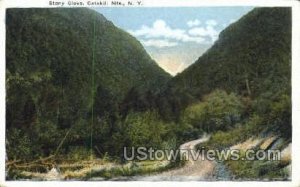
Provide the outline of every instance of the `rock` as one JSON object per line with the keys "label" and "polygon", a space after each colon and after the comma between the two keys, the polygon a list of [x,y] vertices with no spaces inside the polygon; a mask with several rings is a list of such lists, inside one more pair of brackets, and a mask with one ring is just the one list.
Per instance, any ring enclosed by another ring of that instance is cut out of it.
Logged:
{"label": "rock", "polygon": [[53,167],[46,175],[46,180],[60,180],[61,178],[61,176],[57,168]]}

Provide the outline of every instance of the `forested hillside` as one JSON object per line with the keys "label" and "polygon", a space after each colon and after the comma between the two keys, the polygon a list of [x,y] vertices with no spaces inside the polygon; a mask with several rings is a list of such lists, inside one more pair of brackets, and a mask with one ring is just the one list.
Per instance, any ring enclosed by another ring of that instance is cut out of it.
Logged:
{"label": "forested hillside", "polygon": [[174,95],[174,98],[168,97],[169,101],[166,103],[176,103],[177,113],[181,113],[188,105],[198,99],[202,100],[204,97],[217,89],[225,91],[242,97],[247,106],[246,115],[248,116],[255,113],[264,117],[275,111],[273,107],[280,111],[279,103],[283,104],[285,108],[281,108],[283,117],[278,116],[280,122],[274,122],[273,119],[268,119],[266,126],[271,124],[276,125],[274,129],[278,129],[282,125],[278,132],[285,134],[289,138],[291,129],[290,118],[291,70],[291,12],[289,8],[256,8],[236,22],[232,24],[220,33],[219,38],[212,47],[193,64],[181,73],[176,76],[169,82],[168,87],[161,95]]}
{"label": "forested hillside", "polygon": [[[218,39],[213,46],[192,65],[171,80],[167,92],[184,94],[201,101],[195,102],[177,97],[178,106],[184,108],[181,116],[182,124],[191,125],[194,129],[200,129],[206,132],[211,132],[212,136],[210,141],[198,148],[203,146],[207,149],[228,149],[232,146],[242,150],[249,149],[263,149],[267,151],[271,149],[288,150],[291,144],[292,128],[291,115],[291,8],[256,8],[221,32]],[[290,177],[290,171],[291,155],[287,156],[278,162],[265,160],[243,161],[223,161],[237,179],[272,179],[277,178],[281,179]]]}
{"label": "forested hillside", "polygon": [[193,64],[183,72],[177,76],[171,81],[175,86],[193,93],[200,96],[208,93],[216,88],[234,92],[246,96],[255,97],[266,92],[274,93],[280,91],[284,91],[288,92],[290,90],[291,64],[291,12],[289,8],[257,8],[252,11],[242,18],[228,27],[220,33],[219,38],[212,47]]}
{"label": "forested hillside", "polygon": [[[108,134],[102,135],[95,133],[95,144],[105,144],[117,130],[117,121],[121,110],[130,110],[126,103],[127,94],[133,92],[142,93],[146,92],[149,96],[169,79],[170,75],[163,71],[150,57],[139,42],[133,37],[115,26],[103,16],[95,11],[83,8],[73,9],[8,9],[6,19],[6,87],[7,91],[6,104],[6,118],[8,154],[9,158],[17,157],[24,158],[32,158],[53,153],[68,131],[72,128],[63,145],[73,146],[72,145],[89,147],[91,128],[96,131],[104,122],[109,124]],[[105,153],[109,148],[103,148]]]}
{"label": "forested hillside", "polygon": [[[256,8],[221,32],[218,39],[209,50],[187,69],[173,78],[165,72],[151,59],[142,46],[135,38],[115,26],[100,14],[91,9],[8,9],[6,19],[6,141],[9,173],[9,178],[24,176],[24,170],[33,171],[37,166],[28,168],[28,162],[51,156],[51,162],[38,167],[42,173],[46,171],[45,166],[56,164],[66,165],[64,161],[73,160],[81,162],[83,170],[86,166],[84,160],[96,158],[101,161],[100,168],[104,167],[102,162],[118,162],[118,169],[103,170],[92,174],[108,178],[121,175],[126,176],[157,171],[157,164],[151,170],[142,162],[138,162],[144,170],[135,165],[126,170],[123,152],[123,147],[142,147],[160,149],[174,149],[186,141],[193,140],[206,133],[211,135],[210,140],[202,145],[207,149],[227,149],[237,144],[248,143],[256,150],[262,147],[266,150],[272,147],[282,151],[291,144],[291,8]],[[264,160],[224,162],[225,166],[239,179],[284,179],[289,175],[285,169],[292,162],[288,150],[285,159],[275,162]],[[63,176],[85,179],[92,173],[92,169],[85,171],[84,176],[78,176],[76,168],[70,168]],[[163,169],[180,166],[181,162],[175,160],[170,165],[158,168]]]}

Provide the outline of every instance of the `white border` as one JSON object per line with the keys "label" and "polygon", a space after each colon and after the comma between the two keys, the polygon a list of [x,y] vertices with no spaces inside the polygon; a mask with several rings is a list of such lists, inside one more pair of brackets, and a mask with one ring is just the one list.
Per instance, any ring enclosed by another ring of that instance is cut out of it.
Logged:
{"label": "white border", "polygon": [[[117,1],[126,3],[129,1],[138,2],[136,1],[141,1],[144,7],[180,7],[203,6],[275,6],[279,7],[286,6],[293,6],[297,4],[297,0],[231,0],[233,1],[225,0],[170,0],[116,0]],[[21,2],[17,0],[2,0],[4,6],[8,8],[11,7],[57,7],[55,6],[48,6],[48,2],[52,0],[24,0]],[[56,0],[54,1],[58,1],[67,3],[69,0]],[[86,2],[89,0],[70,0],[71,1],[79,1]],[[137,4],[133,7],[142,7]],[[115,0],[109,0],[105,0],[109,2],[114,1]],[[63,7],[71,7],[66,5]],[[90,0],[93,1],[98,1],[96,0]],[[96,7],[101,7],[99,6],[93,6]],[[97,0],[100,1],[102,0]],[[57,6],[60,7],[62,6]],[[90,7],[92,6],[87,6]]]}
{"label": "white border", "polygon": [[[56,7],[48,5],[49,0],[0,0],[0,65],[0,123],[1,121],[0,130],[0,186],[4,184],[4,186],[46,186],[65,186],[80,187],[84,185],[92,186],[140,186],[149,187],[154,185],[169,186],[200,186],[231,186],[233,187],[242,185],[246,187],[261,186],[271,187],[284,186],[291,186],[300,187],[300,176],[299,172],[300,168],[300,135],[300,130],[299,126],[300,118],[300,60],[300,4],[298,1],[286,0],[213,0],[141,0],[144,4],[141,6],[136,5],[135,7],[180,7],[203,6],[240,6],[271,7],[292,7],[293,18],[292,25],[293,25],[292,32],[292,103],[293,140],[292,147],[292,181],[282,182],[200,182],[193,181],[189,182],[107,182],[109,181],[101,182],[39,182],[19,181],[17,182],[5,181],[5,109],[5,8],[20,7],[18,8],[35,7]],[[129,0],[118,0],[126,3]],[[66,2],[68,0],[60,0]],[[65,8],[71,6],[63,6]]]}

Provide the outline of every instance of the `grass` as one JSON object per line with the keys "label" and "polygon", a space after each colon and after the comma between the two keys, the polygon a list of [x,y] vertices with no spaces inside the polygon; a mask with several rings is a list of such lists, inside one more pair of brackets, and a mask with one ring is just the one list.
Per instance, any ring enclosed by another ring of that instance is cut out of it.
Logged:
{"label": "grass", "polygon": [[150,175],[150,174],[162,172],[170,169],[174,169],[174,168],[183,166],[186,163],[183,161],[174,161],[170,162],[165,160],[166,161],[147,161],[131,162],[128,164],[116,167],[113,167],[109,169],[106,169],[97,171],[93,170],[81,179],[86,180],[88,180],[94,177],[101,177],[107,180],[111,179],[115,177],[125,176],[129,177],[131,176],[146,175]]}
{"label": "grass", "polygon": [[252,161],[240,160],[235,161],[229,160],[228,161],[224,161],[225,165],[231,170],[234,176],[234,179],[243,180],[287,180],[289,175],[285,168],[290,162],[284,163],[280,161],[276,161],[256,160]]}
{"label": "grass", "polygon": [[[57,165],[60,170],[60,174],[64,180],[90,180],[93,178],[103,178],[104,180],[108,180],[113,178],[124,177],[128,177],[138,175],[144,175],[151,174],[157,172],[161,172],[173,168],[182,166],[185,162],[175,161],[170,162],[166,160],[160,161],[149,161],[151,160],[143,161],[132,161],[125,164],[120,164],[116,162],[109,160],[97,159],[90,160],[70,161],[71,162],[65,161]],[[34,168],[27,169],[25,168],[9,168],[8,173],[7,180],[22,180],[26,179],[39,180],[47,180],[47,172],[34,171]]]}
{"label": "grass", "polygon": [[199,149],[203,148],[208,149],[220,149],[227,148],[238,143],[240,143],[250,138],[254,135],[256,135],[260,133],[263,129],[264,128],[261,124],[261,119],[257,116],[252,116],[247,123],[243,124],[237,124],[236,127],[227,131],[219,131],[213,134],[208,142],[206,142],[196,147]]}
{"label": "grass", "polygon": [[[227,131],[219,131],[212,135],[210,140],[204,143],[197,147],[199,149],[204,149],[206,150],[211,149],[215,150],[216,149],[227,149],[234,145],[244,143],[251,138],[254,140],[249,142],[254,144],[255,140],[262,139],[261,143],[257,143],[256,147],[254,149],[263,148],[266,150],[270,148],[270,146],[274,144],[268,141],[272,141],[274,142],[278,139],[271,137],[273,136],[259,137],[267,131],[261,122],[261,119],[257,116],[253,116],[248,122],[243,125],[239,125],[235,128],[231,130]],[[225,165],[231,172],[233,174],[233,178],[237,180],[287,180],[289,176],[289,172],[286,167],[291,163],[291,160],[281,159],[283,160],[278,161],[256,160],[250,161],[240,159],[238,160],[224,160],[222,161]],[[276,145],[276,149],[282,150],[291,140],[281,139],[283,141],[279,141],[278,145]],[[244,157],[244,150],[240,150],[240,158]]]}

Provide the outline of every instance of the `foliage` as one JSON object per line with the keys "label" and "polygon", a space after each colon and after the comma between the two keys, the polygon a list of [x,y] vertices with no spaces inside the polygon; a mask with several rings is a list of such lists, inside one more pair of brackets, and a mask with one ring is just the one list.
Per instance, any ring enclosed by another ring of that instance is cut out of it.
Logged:
{"label": "foliage", "polygon": [[244,160],[239,160],[237,161],[227,161],[225,162],[227,167],[233,172],[235,178],[238,179],[251,180],[256,179],[256,180],[260,179],[269,180],[279,179],[283,180],[287,180],[288,176],[284,170],[284,166],[285,168],[286,164],[282,165],[280,161],[255,160],[251,161]]}
{"label": "foliage", "polygon": [[291,72],[291,12],[290,8],[256,8],[250,12],[239,20],[228,27],[220,33],[219,38],[209,50],[204,54],[193,64],[181,73],[171,80],[173,89],[184,89],[188,92],[198,97],[209,93],[215,89],[221,89],[241,95],[255,97],[267,91],[274,93],[286,87],[290,86]]}
{"label": "foliage", "polygon": [[7,144],[9,144],[7,152],[8,154],[7,156],[12,159],[15,160],[18,158],[22,157],[23,159],[30,158],[31,154],[32,145],[31,145],[29,137],[23,134],[22,134],[21,130],[15,129],[13,129],[9,134],[7,140]]}
{"label": "foliage", "polygon": [[130,143],[129,144],[130,146],[135,147],[144,147],[161,148],[163,142],[164,136],[166,133],[166,124],[163,123],[158,117],[159,117],[157,113],[151,112],[147,111],[149,112],[141,113],[132,113],[127,116],[124,122],[126,130],[126,134]]}
{"label": "foliage", "polygon": [[243,113],[244,108],[242,103],[238,97],[234,93],[228,94],[224,91],[220,90],[215,90],[215,91],[204,97],[202,102],[197,103],[190,106],[185,110],[183,119],[186,123],[191,124],[195,127],[201,129],[205,130],[207,132],[211,132],[219,130],[224,130],[232,128],[235,124],[239,122]]}
{"label": "foliage", "polygon": [[201,144],[201,148],[203,147],[207,149],[213,149],[217,148],[218,149],[222,149],[227,148],[235,144],[245,141],[249,138],[253,136],[258,135],[265,129],[262,118],[256,115],[249,117],[249,119],[243,124],[238,124],[235,128],[225,131],[218,131],[213,134],[208,142]]}
{"label": "foliage", "polygon": [[[171,77],[159,67],[150,57],[139,42],[132,36],[116,27],[102,15],[90,9],[85,8],[63,9],[40,9],[30,8],[26,9],[8,9],[6,16],[6,96],[6,124],[8,136],[14,136],[14,129],[19,129],[23,135],[32,138],[31,147],[42,147],[32,155],[32,159],[53,153],[69,129],[71,129],[70,135],[64,143],[60,153],[68,152],[68,146],[81,146],[90,147],[91,123],[96,134],[94,139],[102,154],[110,150],[114,154],[112,150],[114,146],[109,138],[117,139],[121,137],[119,116],[121,104],[130,89],[135,88],[143,93],[146,90],[151,89],[155,90],[166,82]],[[15,157],[24,158],[19,153]],[[8,156],[11,160],[12,153]],[[93,64],[93,55],[95,60]]]}

